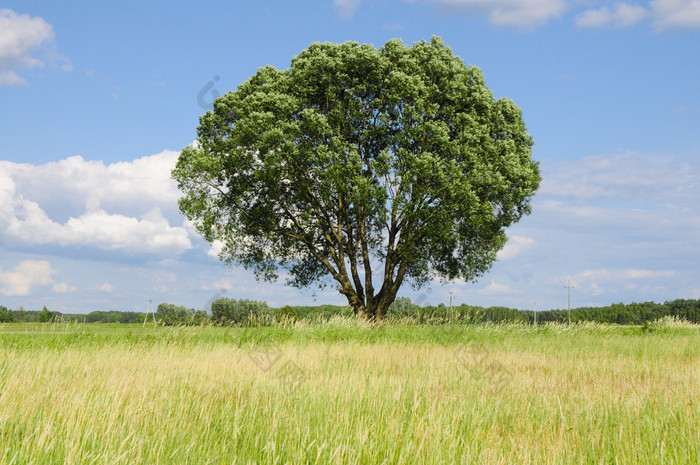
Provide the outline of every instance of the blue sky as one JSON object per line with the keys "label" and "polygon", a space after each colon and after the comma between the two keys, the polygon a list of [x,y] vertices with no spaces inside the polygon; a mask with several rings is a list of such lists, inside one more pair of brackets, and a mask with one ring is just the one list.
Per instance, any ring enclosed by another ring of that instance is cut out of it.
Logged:
{"label": "blue sky", "polygon": [[235,88],[264,65],[287,68],[292,58],[314,41],[355,41],[380,46],[395,36],[409,43],[438,35],[466,62],[482,68],[495,97],[508,97],[523,109],[523,117],[535,141],[534,158],[541,161],[543,183],[533,202],[533,213],[508,231],[510,240],[490,272],[474,283],[455,282],[417,291],[404,287],[402,294],[424,303],[446,303],[450,291],[458,302],[531,308],[566,308],[566,281],[572,282],[572,306],[700,297],[700,5],[696,0],[668,0],[613,2],[590,0],[375,0],[216,2],[140,2],[36,1],[5,1],[0,9],[0,306],[75,312],[114,309],[143,312],[149,299],[201,308],[214,295],[267,300],[271,305],[345,303],[333,290],[299,291],[279,284],[257,283],[249,271],[223,266],[177,210],[178,191],[168,176],[180,149],[195,140],[198,117],[208,109],[214,97]]}

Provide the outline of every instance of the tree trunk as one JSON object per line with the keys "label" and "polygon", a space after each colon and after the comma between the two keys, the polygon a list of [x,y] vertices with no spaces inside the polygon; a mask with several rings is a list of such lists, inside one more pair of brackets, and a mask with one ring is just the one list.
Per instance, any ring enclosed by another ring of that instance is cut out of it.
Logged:
{"label": "tree trunk", "polygon": [[351,305],[358,320],[361,320],[373,322],[380,322],[384,320],[389,307],[395,299],[390,299],[386,298],[380,300],[369,306],[361,305]]}
{"label": "tree trunk", "polygon": [[395,295],[393,296],[389,296],[379,301],[376,307],[376,314],[375,318],[378,323],[384,320],[386,315],[388,311],[389,306],[393,303],[395,299]]}
{"label": "tree trunk", "polygon": [[369,312],[367,308],[363,305],[362,306],[354,307],[354,311],[357,319],[359,320],[368,321],[373,321],[374,319],[374,315]]}

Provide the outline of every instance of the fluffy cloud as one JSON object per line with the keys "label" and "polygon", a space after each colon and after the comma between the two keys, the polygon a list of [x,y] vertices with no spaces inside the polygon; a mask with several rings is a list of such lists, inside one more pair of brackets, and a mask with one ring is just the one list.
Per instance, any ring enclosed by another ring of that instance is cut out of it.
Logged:
{"label": "fluffy cloud", "polygon": [[53,284],[53,276],[56,272],[47,261],[25,260],[20,263],[11,271],[4,271],[0,267],[0,293],[4,296],[26,296],[30,294],[34,288],[41,286],[47,286]]}
{"label": "fluffy cloud", "polygon": [[624,3],[618,3],[612,10],[606,6],[596,10],[588,10],[576,17],[576,26],[584,28],[611,27],[621,28],[630,26],[648,17],[649,13],[647,9],[639,5]]}
{"label": "fluffy cloud", "polygon": [[680,28],[700,28],[700,1],[696,0],[656,0],[651,2],[651,8],[654,19],[654,25],[657,30]]}
{"label": "fluffy cloud", "polygon": [[497,260],[509,260],[519,254],[523,251],[533,247],[535,244],[535,240],[529,237],[526,237],[515,235],[509,237],[508,241],[502,250],[498,251]]}
{"label": "fluffy cloud", "polygon": [[58,283],[52,286],[53,291],[59,294],[76,292],[77,290],[78,289],[65,283]]}
{"label": "fluffy cloud", "polygon": [[211,245],[211,246],[207,252],[207,255],[214,258],[219,258],[220,255],[223,250],[224,246],[223,242],[219,240],[214,240]]}
{"label": "fluffy cloud", "polygon": [[[550,20],[559,17],[567,7],[565,0],[403,0],[408,3],[426,3],[432,5],[438,10],[461,13],[472,16],[486,16],[490,24],[497,26],[513,26],[523,28],[529,28],[543,25]],[[342,17],[350,17],[364,0],[334,0],[334,5]]]}
{"label": "fluffy cloud", "polygon": [[31,194],[32,200],[53,210],[63,209],[72,214],[85,210],[92,211],[102,208],[121,211],[127,214],[159,207],[175,212],[177,200],[179,195],[176,184],[170,177],[170,172],[174,167],[179,154],[174,151],[165,151],[158,154],[144,157],[128,162],[120,162],[107,165],[100,161],[85,160],[80,156],[74,156],[55,162],[39,165],[0,162],[0,177],[4,173],[12,178],[18,192]]}
{"label": "fluffy cloud", "polygon": [[175,184],[169,177],[178,154],[170,151],[133,161],[106,165],[101,162],[84,160],[79,156],[40,166],[7,162],[0,162],[0,234],[15,242],[30,245],[85,246],[131,254],[150,253],[166,255],[177,255],[193,247],[186,226],[172,226],[170,221],[185,223],[175,211],[178,194]]}
{"label": "fluffy cloud", "polygon": [[[21,69],[28,69],[45,66],[45,59],[52,63],[66,60],[53,51],[54,32],[52,26],[39,17],[31,17],[27,15],[20,15],[10,9],[0,9],[0,86],[5,86],[26,84],[26,80],[17,74],[14,70]],[[67,72],[73,68],[69,63],[64,63],[62,69]]]}
{"label": "fluffy cloud", "polygon": [[700,28],[700,0],[654,0],[649,3],[647,7],[635,4],[625,3],[618,3],[612,9],[606,6],[596,9],[587,10],[575,18],[578,27],[587,28],[612,27],[622,28],[627,27],[647,19],[651,21],[655,30],[660,31],[669,29],[688,28]]}

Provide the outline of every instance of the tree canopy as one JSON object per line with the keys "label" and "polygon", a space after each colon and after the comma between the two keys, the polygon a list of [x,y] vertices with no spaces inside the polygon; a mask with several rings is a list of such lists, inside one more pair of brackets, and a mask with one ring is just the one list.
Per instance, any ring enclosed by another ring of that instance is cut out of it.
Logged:
{"label": "tree canopy", "polygon": [[182,150],[173,175],[184,195],[178,205],[207,241],[221,241],[221,259],[254,270],[258,279],[274,280],[284,270],[289,284],[299,287],[334,283],[359,316],[382,319],[404,281],[418,287],[435,278],[473,280],[488,270],[506,241],[505,229],[530,211],[530,201],[540,182],[538,163],[532,160],[532,140],[522,120],[521,110],[509,99],[494,99],[479,68],[465,65],[438,37],[409,46],[396,39],[377,49],[371,45],[352,43],[315,43],[295,57],[286,71],[267,65],[237,88],[214,101],[214,109],[201,117],[196,143]]}

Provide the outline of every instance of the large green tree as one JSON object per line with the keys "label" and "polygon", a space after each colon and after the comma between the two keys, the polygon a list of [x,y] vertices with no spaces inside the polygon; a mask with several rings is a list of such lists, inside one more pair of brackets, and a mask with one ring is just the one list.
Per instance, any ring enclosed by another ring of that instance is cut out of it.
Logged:
{"label": "large green tree", "polygon": [[509,99],[494,99],[479,68],[467,66],[438,38],[408,46],[397,40],[388,41],[381,49],[355,43],[315,43],[294,58],[288,70],[264,67],[236,89],[215,100],[213,111],[201,116],[197,142],[182,151],[173,175],[184,195],[178,205],[207,241],[223,243],[222,260],[254,270],[258,279],[276,279],[280,270],[286,270],[289,285],[300,287],[334,282],[359,316],[382,319],[404,281],[419,287],[433,278],[474,280],[488,270],[507,239],[504,230],[530,211],[529,201],[541,182],[537,163],[531,157],[533,143],[523,123],[520,109]]}

